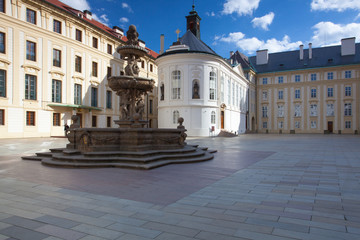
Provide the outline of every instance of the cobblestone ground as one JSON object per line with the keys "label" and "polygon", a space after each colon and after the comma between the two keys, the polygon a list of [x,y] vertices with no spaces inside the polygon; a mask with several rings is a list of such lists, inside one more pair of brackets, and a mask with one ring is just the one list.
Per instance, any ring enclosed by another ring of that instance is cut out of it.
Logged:
{"label": "cobblestone ground", "polygon": [[126,169],[64,169],[44,167],[39,162],[23,161],[19,157],[52,148],[65,146],[66,142],[65,138],[12,139],[0,140],[0,239],[45,239],[49,240],[64,239],[80,239],[84,240],[105,239],[172,239],[217,239],[318,239],[360,239],[360,137],[356,135],[296,135],[244,135],[233,138],[192,138],[187,142],[219,150],[213,160],[201,163],[176,165],[167,166],[149,171],[138,171]]}

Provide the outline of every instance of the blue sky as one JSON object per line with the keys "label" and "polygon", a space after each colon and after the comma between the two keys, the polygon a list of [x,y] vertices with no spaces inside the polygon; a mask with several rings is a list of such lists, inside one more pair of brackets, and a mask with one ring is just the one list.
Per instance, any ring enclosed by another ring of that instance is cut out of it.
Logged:
{"label": "blue sky", "polygon": [[[271,52],[294,50],[298,49],[300,44],[304,44],[306,49],[309,42],[315,47],[340,44],[341,38],[356,37],[356,42],[360,42],[360,0],[287,0],[283,1],[275,0],[195,0],[195,9],[201,18],[201,39],[222,57],[228,57],[230,51],[238,50],[249,56],[255,55],[257,50],[267,49]],[[90,10],[97,19],[110,27],[119,26],[126,31],[129,25],[133,24],[137,26],[140,38],[146,42],[146,46],[157,52],[160,50],[160,35],[165,34],[165,50],[175,41],[177,36],[175,32],[177,29],[181,30],[180,36],[186,32],[186,17],[192,9],[193,0],[101,0],[60,0],[63,2],[79,10]]]}

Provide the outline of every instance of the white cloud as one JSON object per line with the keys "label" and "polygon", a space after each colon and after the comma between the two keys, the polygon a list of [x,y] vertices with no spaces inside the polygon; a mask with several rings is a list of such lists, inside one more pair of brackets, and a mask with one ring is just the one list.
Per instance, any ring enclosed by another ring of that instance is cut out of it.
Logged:
{"label": "white cloud", "polygon": [[119,20],[121,23],[125,23],[129,22],[129,19],[125,17],[121,17],[123,18],[119,18],[121,19]]}
{"label": "white cloud", "polygon": [[360,10],[360,1],[358,0],[312,0],[311,5],[311,10],[317,10],[321,11],[328,10],[332,10],[336,11],[341,12],[347,9],[355,9]]}
{"label": "white cloud", "polygon": [[356,21],[360,19],[360,13],[355,17],[354,21]]}
{"label": "white cloud", "polygon": [[75,9],[83,11],[84,10],[89,10],[91,9],[89,3],[88,4],[87,0],[75,0],[77,1],[71,0],[59,0],[62,2],[70,6]]}
{"label": "white cloud", "polygon": [[298,48],[302,43],[301,41],[291,42],[290,38],[286,35],[280,40],[274,39],[276,38],[269,39],[265,41],[259,39],[255,37],[249,38],[245,38],[245,34],[239,32],[230,33],[228,36],[220,36],[222,37],[216,36],[214,41],[220,41],[234,44],[243,51],[248,54],[252,54],[259,50],[263,49],[267,49],[271,52],[277,52],[294,50]]}
{"label": "white cloud", "polygon": [[209,16],[214,17],[215,15],[216,14],[212,11],[213,12],[206,12],[206,15]]}
{"label": "white cloud", "polygon": [[109,25],[109,20],[106,14],[102,14],[99,18],[96,14],[92,14],[92,17],[97,21],[107,26]]}
{"label": "white cloud", "polygon": [[122,8],[126,9],[130,12],[134,12],[133,11],[129,4],[128,4],[124,2],[122,4]]}
{"label": "white cloud", "polygon": [[240,16],[245,15],[252,15],[253,11],[257,9],[259,5],[260,0],[226,0],[226,1],[223,6],[224,8],[222,12],[224,14],[231,14],[235,12],[236,13]]}
{"label": "white cloud", "polygon": [[265,15],[262,17],[258,18],[254,18],[251,22],[253,23],[253,27],[259,27],[265,30],[269,30],[268,27],[272,22],[274,18],[275,14],[272,12],[268,13],[270,14]]}
{"label": "white cloud", "polygon": [[330,22],[320,22],[313,26],[314,31],[313,36],[311,40],[315,47],[316,46],[324,46],[329,45],[340,44],[341,39],[344,38],[352,37],[356,37],[356,39],[360,39],[360,23],[352,23],[344,25],[342,24],[337,24]]}

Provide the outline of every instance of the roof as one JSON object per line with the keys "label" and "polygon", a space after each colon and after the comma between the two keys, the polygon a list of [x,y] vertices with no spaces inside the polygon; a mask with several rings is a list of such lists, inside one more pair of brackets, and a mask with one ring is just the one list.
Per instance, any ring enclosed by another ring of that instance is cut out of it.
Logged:
{"label": "roof", "polygon": [[218,56],[215,51],[214,51],[207,45],[201,40],[196,37],[190,30],[186,30],[188,31],[180,38],[178,42],[174,43],[175,44],[179,44],[188,46],[189,48],[188,50],[183,49],[179,50],[169,51],[162,54],[158,57],[179,53],[201,53],[210,54]]}
{"label": "roof", "polygon": [[[328,47],[314,48],[312,50],[312,59],[309,59],[309,49],[304,49],[304,55],[303,60],[300,60],[300,50],[293,51],[274,53],[268,55],[268,64],[258,65],[256,63],[256,56],[249,57],[249,62],[252,68],[258,73],[276,72],[294,70],[308,69],[315,68],[328,67],[357,64],[360,64],[360,43],[355,43],[355,55],[341,56],[341,45]],[[247,67],[243,65],[243,69]]]}
{"label": "roof", "polygon": [[[127,40],[126,36],[120,34],[113,29],[95,20],[94,18],[90,19],[86,18],[85,14],[81,11],[73,8],[58,0],[43,0],[43,1],[55,6],[77,17],[94,26],[120,40],[124,42],[128,41]],[[145,48],[149,51],[148,53],[151,57],[156,58],[157,58],[158,54],[154,51],[148,48]],[[79,17],[80,12],[82,16],[83,14],[83,18]]]}

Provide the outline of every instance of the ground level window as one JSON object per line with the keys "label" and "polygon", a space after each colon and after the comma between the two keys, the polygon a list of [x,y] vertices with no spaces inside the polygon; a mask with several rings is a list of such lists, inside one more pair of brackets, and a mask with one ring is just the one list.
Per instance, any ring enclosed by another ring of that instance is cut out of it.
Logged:
{"label": "ground level window", "polygon": [[346,129],[350,129],[351,127],[351,121],[345,121],[345,127]]}
{"label": "ground level window", "polygon": [[35,126],[35,112],[31,111],[27,111],[26,114],[26,125],[29,126]]}
{"label": "ground level window", "polygon": [[266,129],[267,129],[267,122],[263,122],[263,128]]}
{"label": "ground level window", "polygon": [[92,116],[92,127],[97,127],[97,116]]}
{"label": "ground level window", "polygon": [[176,124],[178,123],[179,113],[179,111],[175,110],[173,113],[173,123]]}
{"label": "ground level window", "polygon": [[111,117],[107,117],[107,127],[111,127]]}
{"label": "ground level window", "polygon": [[5,113],[4,109],[0,109],[0,125],[5,125]]}
{"label": "ground level window", "polygon": [[216,116],[215,111],[212,111],[211,114],[211,124],[215,124],[216,122]]}
{"label": "ground level window", "polygon": [[60,126],[60,113],[53,113],[53,126]]}

